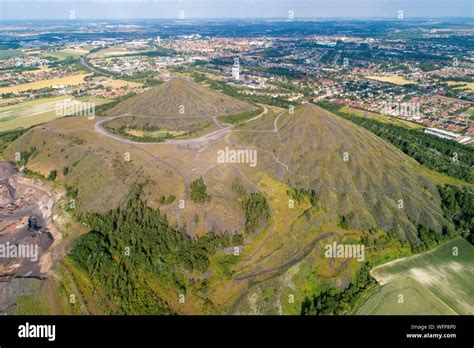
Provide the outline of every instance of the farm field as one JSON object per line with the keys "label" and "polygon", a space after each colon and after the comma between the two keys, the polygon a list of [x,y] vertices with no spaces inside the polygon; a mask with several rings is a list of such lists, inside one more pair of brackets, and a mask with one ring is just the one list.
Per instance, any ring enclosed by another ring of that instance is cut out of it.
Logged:
{"label": "farm field", "polygon": [[8,49],[6,50],[0,50],[0,59],[6,59],[14,57],[22,56],[24,54],[21,50],[13,49]]}
{"label": "farm field", "polygon": [[399,85],[416,84],[416,82],[405,79],[403,76],[393,75],[395,76],[366,76],[366,78],[373,80],[395,84]]}
{"label": "farm field", "polygon": [[69,57],[73,58],[77,58],[84,54],[88,53],[88,51],[84,49],[66,49],[62,50],[49,52],[42,52],[41,55],[45,57],[50,57],[55,58],[59,60],[64,60]]}
{"label": "farm field", "polygon": [[66,96],[60,96],[62,97],[49,98],[45,98],[21,103],[0,108],[0,132],[8,131],[19,128],[27,128],[39,124],[54,120],[63,116],[61,113],[57,113],[56,110],[67,100],[78,102],[87,102],[94,103],[97,105],[103,104],[110,101],[108,99],[92,97],[74,99]]}
{"label": "farm field", "polygon": [[130,54],[140,53],[140,51],[134,50],[130,50],[126,48],[122,47],[109,47],[111,48],[106,48],[92,54],[91,55],[92,58],[101,58],[117,56],[125,55]]}
{"label": "farm field", "polygon": [[467,82],[453,81],[449,81],[446,83],[450,86],[454,86],[454,88],[459,88],[463,89],[464,88],[468,88],[470,92],[474,92],[474,83],[472,82]]}
{"label": "farm field", "polygon": [[50,71],[52,69],[50,68],[45,67],[43,68],[42,68],[34,70],[30,70],[22,71],[21,74],[24,75],[35,73],[44,72]]}
{"label": "farm field", "polygon": [[[457,238],[429,252],[393,261],[374,268],[371,273],[381,286],[375,289],[365,303],[358,308],[355,314],[470,314],[474,314],[474,282],[474,247],[463,239]],[[398,297],[402,293],[405,306],[398,304]]]}
{"label": "farm field", "polygon": [[91,74],[83,73],[80,74],[72,75],[59,78],[37,81],[8,87],[0,88],[0,92],[5,94],[17,92],[22,92],[30,90],[36,90],[44,88],[48,88],[53,86],[60,85],[74,86],[82,84],[85,78]]}
{"label": "farm field", "polygon": [[428,315],[456,315],[457,313],[415,280],[409,277],[404,278],[400,278],[383,286],[379,286],[370,292],[370,296],[357,310],[355,314],[360,315],[415,315],[419,314]]}
{"label": "farm field", "polygon": [[8,104],[17,102],[20,99],[18,98],[2,98],[4,99],[0,99],[0,107],[3,106],[7,105]]}
{"label": "farm field", "polygon": [[118,79],[112,79],[101,77],[97,77],[93,79],[95,82],[99,82],[105,86],[107,87],[114,88],[121,88],[125,87],[134,88],[139,87],[144,85],[141,83],[130,81]]}

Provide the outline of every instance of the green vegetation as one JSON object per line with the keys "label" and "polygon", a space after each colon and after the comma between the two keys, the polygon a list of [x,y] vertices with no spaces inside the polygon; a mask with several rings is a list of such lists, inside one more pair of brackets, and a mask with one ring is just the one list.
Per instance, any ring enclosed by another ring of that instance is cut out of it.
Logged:
{"label": "green vegetation", "polygon": [[113,303],[116,307],[108,311],[119,314],[170,314],[175,312],[159,290],[168,294],[180,291],[185,293],[189,282],[183,270],[203,272],[207,270],[209,265],[209,256],[215,253],[218,249],[232,245],[234,237],[219,233],[210,232],[200,238],[192,240],[188,237],[184,229],[170,226],[165,215],[146,206],[140,199],[141,189],[137,186],[132,189],[128,203],[123,210],[117,209],[103,214],[91,213],[81,219],[90,226],[92,231],[76,239],[69,257],[77,267],[86,272],[98,293],[103,293],[106,298],[102,299],[104,303]]}
{"label": "green vegetation", "polygon": [[437,186],[440,193],[443,212],[445,217],[454,224],[454,228],[451,226],[444,226],[442,234],[437,233],[422,225],[417,225],[418,235],[421,242],[417,244],[411,243],[412,252],[416,253],[432,249],[455,237],[460,236],[466,237],[469,241],[473,239],[474,223],[474,193],[473,189],[450,185]]}
{"label": "green vegetation", "polygon": [[438,187],[442,201],[442,207],[446,218],[453,222],[456,228],[472,232],[474,229],[474,190],[470,188],[466,188],[458,186],[446,185]]}
{"label": "green vegetation", "polygon": [[18,130],[14,130],[0,133],[0,155],[3,155],[3,152],[8,145],[15,140],[25,133],[26,133],[27,129],[16,129]]}
{"label": "green vegetation", "polygon": [[291,189],[287,191],[288,196],[296,201],[300,204],[304,201],[305,197],[309,199],[311,204],[313,207],[317,206],[318,202],[318,197],[314,189],[308,190],[307,190],[300,188],[291,188]]}
{"label": "green vegetation", "polygon": [[106,111],[107,111],[120,103],[125,100],[135,95],[136,94],[130,93],[128,93],[128,94],[113,100],[111,102],[99,105],[96,105],[95,110],[96,116],[105,116]]}
{"label": "green vegetation", "polygon": [[155,49],[150,51],[146,51],[121,55],[119,56],[126,56],[124,57],[131,56],[136,56],[155,57],[165,57],[172,56],[176,54],[176,51],[172,49],[168,49],[163,47],[156,47]]}
{"label": "green vegetation", "polygon": [[38,149],[35,147],[31,147],[30,150],[20,152],[19,161],[17,161],[17,164],[21,166],[25,165],[27,164],[29,159],[35,157],[38,153]]}
{"label": "green vegetation", "polygon": [[70,170],[68,166],[64,166],[66,167],[63,167],[62,172],[63,176],[67,176],[68,175]]}
{"label": "green vegetation", "polygon": [[200,203],[210,202],[211,198],[207,193],[207,187],[204,182],[203,177],[199,177],[201,178],[197,179],[190,184],[190,197],[193,202]]}
{"label": "green vegetation", "polygon": [[108,130],[113,133],[117,134],[134,141],[143,142],[163,142],[170,139],[189,136],[210,127],[210,122],[200,122],[189,126],[187,131],[174,131],[165,129],[155,126],[146,125],[142,126],[138,126],[128,123],[124,124],[117,128],[115,128],[107,123],[103,126]]}
{"label": "green vegetation", "polygon": [[51,170],[47,178],[48,178],[48,180],[54,181],[56,179],[57,175],[57,171],[55,170]]}
{"label": "green vegetation", "polygon": [[268,204],[266,198],[263,194],[259,193],[252,193],[246,197],[242,203],[242,207],[244,211],[246,220],[245,223],[245,232],[249,234],[257,232],[259,227],[263,225],[270,217],[269,205]]}
{"label": "green vegetation", "polygon": [[6,59],[14,57],[22,56],[23,54],[23,52],[19,50],[13,49],[7,49],[5,50],[0,50],[0,60],[2,59]]}
{"label": "green vegetation", "polygon": [[303,315],[338,315],[351,313],[357,300],[365,291],[375,285],[375,280],[371,277],[369,273],[371,266],[369,263],[365,263],[347,289],[340,291],[330,288],[322,291],[311,299],[307,298],[302,302],[301,313]]}
{"label": "green vegetation", "polygon": [[318,104],[327,110],[367,129],[373,133],[394,145],[406,154],[414,158],[421,164],[429,168],[450,176],[466,181],[470,183],[474,183],[474,172],[472,168],[474,165],[474,149],[455,142],[418,131],[383,123],[370,119],[357,117],[341,111],[341,106],[325,102],[322,102]]}
{"label": "green vegetation", "polygon": [[350,226],[349,217],[348,217],[344,215],[340,215],[339,218],[339,226],[343,229],[349,229]]}
{"label": "green vegetation", "polygon": [[49,309],[48,303],[41,300],[38,296],[34,295],[26,295],[18,297],[17,302],[17,306],[15,310],[15,315],[46,315],[50,314]]}
{"label": "green vegetation", "polygon": [[158,128],[153,128],[153,131],[158,133],[151,135],[144,133],[143,136],[139,136],[131,134],[127,130],[134,129],[138,129],[138,128],[131,127],[127,124],[128,125],[123,125],[116,129],[112,128],[106,126],[105,128],[111,132],[118,134],[122,136],[131,140],[142,142],[164,142],[165,140],[173,138],[170,132],[165,131],[159,132],[161,130]]}
{"label": "green vegetation", "polygon": [[174,202],[176,198],[174,195],[170,195],[166,197],[164,196],[161,197],[159,203],[160,201],[160,204],[168,205]]}
{"label": "green vegetation", "polygon": [[239,179],[236,179],[232,185],[232,190],[237,194],[238,198],[241,198],[245,196],[246,195],[246,191],[244,187]]}
{"label": "green vegetation", "polygon": [[234,124],[239,124],[259,115],[263,112],[263,108],[259,108],[257,109],[252,111],[248,111],[230,115],[220,116],[219,119],[225,123]]}

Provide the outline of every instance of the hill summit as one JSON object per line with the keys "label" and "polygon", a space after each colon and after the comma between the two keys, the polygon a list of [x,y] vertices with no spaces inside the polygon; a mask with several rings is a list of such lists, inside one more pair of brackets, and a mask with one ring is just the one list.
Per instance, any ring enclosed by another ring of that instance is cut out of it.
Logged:
{"label": "hill summit", "polygon": [[253,110],[254,106],[219,92],[209,89],[187,79],[179,77],[176,77],[161,85],[153,88],[141,94],[128,99],[122,102],[107,112],[107,116],[117,116],[126,114],[130,114],[134,116],[159,117],[212,117],[238,113]]}

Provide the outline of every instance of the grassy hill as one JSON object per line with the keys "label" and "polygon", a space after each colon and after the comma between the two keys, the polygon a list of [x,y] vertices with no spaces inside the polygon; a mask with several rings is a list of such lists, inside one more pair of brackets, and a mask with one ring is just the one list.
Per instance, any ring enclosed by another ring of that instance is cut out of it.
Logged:
{"label": "grassy hill", "polygon": [[129,99],[121,103],[108,111],[107,115],[112,116],[127,114],[131,114],[136,116],[159,117],[210,117],[238,113],[252,110],[256,108],[247,103],[218,92],[206,88],[192,81],[182,78],[174,78],[169,81],[144,93]]}
{"label": "grassy hill", "polygon": [[342,215],[351,227],[364,229],[377,228],[397,233],[403,240],[417,240],[417,224],[422,224],[439,233],[447,223],[440,207],[439,194],[434,184],[417,172],[418,163],[370,132],[310,103],[296,108],[293,114],[286,112],[273,119],[265,118],[240,130],[237,134],[240,139],[259,150],[259,168],[268,172],[278,180],[288,183],[291,187],[315,190],[327,218],[335,220]]}

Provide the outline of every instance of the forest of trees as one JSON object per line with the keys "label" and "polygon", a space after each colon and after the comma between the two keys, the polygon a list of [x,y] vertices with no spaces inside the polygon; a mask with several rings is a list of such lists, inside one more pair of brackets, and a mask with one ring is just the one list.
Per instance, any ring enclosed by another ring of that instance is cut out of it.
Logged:
{"label": "forest of trees", "polygon": [[442,201],[442,206],[445,217],[453,223],[456,229],[460,230],[467,238],[474,245],[474,190],[471,188],[467,188],[459,186],[450,185],[438,186],[438,188]]}
{"label": "forest of trees", "polygon": [[238,201],[241,206],[245,216],[245,225],[244,232],[248,235],[252,235],[259,231],[268,221],[270,218],[270,209],[265,195],[259,192],[248,194],[241,182],[237,179],[232,186],[233,191],[236,193]]}
{"label": "forest of trees", "polygon": [[203,177],[199,177],[201,178],[197,179],[190,184],[190,199],[194,202],[199,203],[203,203],[208,202],[212,199],[211,198],[207,193],[207,186],[205,185]]}
{"label": "forest of trees", "polygon": [[75,241],[70,257],[79,268],[85,271],[96,288],[108,290],[103,292],[109,301],[119,305],[114,314],[168,314],[173,312],[169,305],[152,289],[153,280],[165,287],[172,287],[184,294],[189,281],[185,276],[185,271],[206,272],[209,266],[209,257],[220,248],[228,247],[241,242],[241,236],[237,234],[233,236],[215,232],[210,232],[199,238],[193,240],[188,236],[183,228],[174,227],[169,224],[166,215],[150,208],[140,199],[141,188],[137,186],[132,190],[127,206],[123,209],[117,209],[104,213],[92,213],[79,218],[91,228],[90,232],[80,237]]}
{"label": "forest of trees", "polygon": [[246,196],[242,204],[246,219],[245,224],[245,233],[249,234],[257,232],[260,227],[267,222],[270,217],[269,207],[266,198],[263,194],[259,193],[253,193]]}
{"label": "forest of trees", "polygon": [[456,142],[434,136],[419,130],[415,130],[376,121],[376,120],[356,116],[340,111],[341,106],[322,101],[319,105],[324,108],[367,129],[373,133],[394,145],[406,154],[416,159],[419,163],[442,173],[465,181],[470,183],[474,183],[474,172],[472,168],[474,165],[474,148],[463,145]]}

